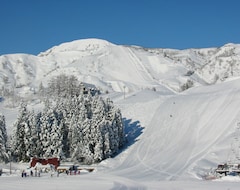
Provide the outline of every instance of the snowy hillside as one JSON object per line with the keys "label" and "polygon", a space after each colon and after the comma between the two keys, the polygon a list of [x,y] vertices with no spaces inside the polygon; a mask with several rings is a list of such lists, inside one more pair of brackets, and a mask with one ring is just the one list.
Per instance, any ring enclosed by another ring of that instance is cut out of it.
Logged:
{"label": "snowy hillside", "polygon": [[[240,104],[239,96],[240,90],[240,81],[238,79],[210,86],[204,86],[193,88],[181,94],[166,94],[149,90],[142,90],[128,96],[124,99],[122,94],[117,95],[113,93],[107,94],[114,99],[116,104],[121,108],[125,121],[129,144],[120,154],[115,157],[103,161],[99,164],[95,165],[95,172],[91,174],[76,176],[67,176],[63,175],[57,178],[55,173],[53,178],[46,174],[39,179],[34,178],[26,180],[20,178],[20,174],[16,174],[11,177],[7,175],[0,178],[2,187],[10,189],[30,189],[36,183],[41,184],[38,189],[66,189],[64,188],[73,189],[78,185],[86,189],[185,189],[239,189],[240,178],[227,178],[215,181],[203,181],[202,176],[212,168],[216,167],[217,164],[226,162],[231,156],[231,148],[233,140],[235,136],[236,125],[240,120],[240,114],[239,110]],[[4,111],[9,114],[9,109]],[[20,166],[14,166],[14,168],[20,168]],[[21,182],[21,186],[16,184]],[[6,165],[5,168],[10,166]]]}
{"label": "snowy hillside", "polygon": [[166,91],[168,89],[175,92],[182,91],[181,85],[185,85],[189,79],[195,86],[209,84],[225,81],[226,79],[240,75],[240,45],[234,44],[228,44],[219,48],[195,49],[182,50],[164,49],[148,49],[140,47],[115,45],[103,40],[97,39],[85,39],[61,44],[41,53],[37,56],[22,54],[12,54],[0,56],[0,87],[9,88],[15,88],[19,91],[28,89],[32,90],[38,88],[40,82],[46,85],[51,77],[60,74],[72,74],[78,77],[82,82],[91,83],[102,88],[103,91],[107,90],[117,92],[133,92],[136,90],[148,88]]}
{"label": "snowy hillside", "polygon": [[[202,177],[212,168],[231,159],[231,149],[237,125],[240,120],[240,101],[239,97],[240,91],[239,65],[240,61],[240,45],[230,44],[217,48],[180,50],[164,49],[148,49],[137,47],[118,46],[102,40],[94,39],[88,39],[62,44],[52,48],[36,56],[28,55],[5,55],[0,57],[1,69],[0,68],[1,85],[8,86],[14,85],[18,86],[17,90],[24,92],[38,86],[41,81],[46,82],[53,76],[63,73],[76,75],[81,81],[93,84],[110,92],[107,94],[103,93],[103,97],[110,97],[121,110],[124,118],[128,143],[125,149],[115,157],[94,165],[96,171],[88,175],[51,177],[46,175],[38,179],[21,179],[18,173],[11,177],[7,174],[0,178],[2,189],[30,189],[38,183],[37,189],[74,189],[78,186],[84,189],[216,189],[239,189],[240,178],[224,179],[216,181],[203,181]],[[0,104],[1,112],[6,116],[8,127],[11,128],[11,123],[15,120],[17,110],[4,107],[3,100]],[[193,87],[181,92],[181,85],[187,82],[187,79],[193,81]],[[9,167],[9,165],[0,164],[3,168]]]}
{"label": "snowy hillside", "polygon": [[[120,164],[117,168],[113,168],[113,172],[130,178],[134,175],[134,179],[155,181],[162,180],[180,180],[201,179],[203,174],[220,163],[228,161],[235,130],[240,119],[240,113],[239,109],[240,105],[239,97],[240,89],[240,80],[237,80],[213,86],[195,88],[181,95],[175,95],[167,97],[163,96],[153,99],[151,91],[141,97],[141,93],[135,95],[137,99],[145,98],[145,101],[136,103],[129,102],[129,107],[123,109],[125,114],[129,114],[129,117],[136,119],[141,117],[140,122],[144,126],[143,133],[133,147],[129,149],[125,155],[121,159]],[[149,121],[143,116],[147,113]],[[125,107],[126,100],[121,102]],[[111,166],[111,160],[108,164]]]}

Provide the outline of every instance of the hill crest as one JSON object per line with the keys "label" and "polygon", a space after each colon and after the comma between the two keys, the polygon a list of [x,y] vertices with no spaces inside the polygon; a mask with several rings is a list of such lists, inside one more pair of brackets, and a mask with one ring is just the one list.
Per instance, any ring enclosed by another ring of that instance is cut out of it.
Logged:
{"label": "hill crest", "polygon": [[105,91],[124,92],[122,91],[131,92],[145,88],[153,89],[170,93],[178,93],[190,87],[206,85],[218,83],[240,76],[240,45],[236,44],[227,44],[218,48],[191,49],[181,50],[156,48],[152,49],[136,46],[126,46],[113,44],[105,40],[97,39],[83,39],[61,44],[41,53],[37,56],[25,54],[10,54],[0,56],[0,87],[11,88],[16,88],[20,91],[33,88],[37,89],[41,82],[46,85],[51,77],[61,74],[73,75],[77,76],[82,82],[91,83]]}

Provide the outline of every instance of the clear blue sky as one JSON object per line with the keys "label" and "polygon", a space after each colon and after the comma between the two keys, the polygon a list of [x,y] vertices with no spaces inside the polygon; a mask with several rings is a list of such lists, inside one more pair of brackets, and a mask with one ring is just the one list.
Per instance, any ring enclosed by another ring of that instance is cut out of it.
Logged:
{"label": "clear blue sky", "polygon": [[227,43],[240,43],[240,0],[135,0],[0,0],[0,55],[11,53],[20,53],[37,54],[59,44],[79,39],[92,38],[97,38],[104,39],[116,44],[131,45],[139,45],[144,47],[161,48],[172,48],[179,49],[213,47],[219,47]]}

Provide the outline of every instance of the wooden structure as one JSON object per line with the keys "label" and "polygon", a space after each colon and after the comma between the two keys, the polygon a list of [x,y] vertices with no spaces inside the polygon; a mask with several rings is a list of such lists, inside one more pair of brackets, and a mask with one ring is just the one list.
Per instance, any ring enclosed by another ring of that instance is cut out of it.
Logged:
{"label": "wooden structure", "polygon": [[39,163],[43,165],[48,165],[46,164],[53,165],[56,170],[57,168],[60,164],[60,159],[55,157],[56,158],[45,158],[47,159],[43,158],[32,158],[30,163],[30,167],[35,167],[37,163]]}
{"label": "wooden structure", "polygon": [[231,145],[231,148],[228,156],[228,160],[227,162],[223,164],[219,164],[215,171],[216,175],[221,177],[222,176],[229,176],[227,175],[236,176],[240,176],[240,122],[238,122],[237,125],[234,135]]}
{"label": "wooden structure", "polygon": [[65,173],[69,174],[67,173],[71,174],[72,172],[74,173],[78,173],[79,175],[82,171],[86,170],[84,171],[90,172],[94,171],[94,168],[88,167],[79,167],[78,165],[70,164],[64,164],[57,167],[58,174],[59,173]]}
{"label": "wooden structure", "polygon": [[224,175],[225,176],[230,175],[235,176],[239,176],[240,174],[240,164],[236,164],[224,163],[226,164],[222,164],[218,165],[217,169],[214,171],[218,174],[222,176]]}

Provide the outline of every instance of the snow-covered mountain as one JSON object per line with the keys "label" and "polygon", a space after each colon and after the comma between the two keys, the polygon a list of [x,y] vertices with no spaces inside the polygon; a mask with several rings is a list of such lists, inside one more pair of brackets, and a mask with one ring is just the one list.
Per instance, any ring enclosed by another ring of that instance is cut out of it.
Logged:
{"label": "snow-covered mountain", "polygon": [[0,56],[0,87],[24,89],[36,89],[41,81],[46,86],[50,77],[60,74],[69,74],[77,76],[81,82],[92,83],[104,90],[119,92],[133,92],[140,89],[151,88],[163,91],[171,91],[178,92],[182,91],[182,86],[191,80],[193,86],[204,85],[224,81],[228,78],[236,77],[240,75],[240,45],[234,44],[228,44],[219,48],[193,49],[182,50],[166,49],[149,49],[140,47],[116,45],[106,41],[98,39],[85,39],[61,44],[41,53],[37,56],[24,54],[12,54]]}
{"label": "snow-covered mountain", "polygon": [[[240,91],[239,65],[240,61],[240,44],[227,44],[222,47],[216,48],[178,50],[168,49],[150,49],[133,46],[123,46],[115,45],[103,40],[95,39],[86,39],[63,44],[52,48],[36,56],[18,54],[0,56],[1,70],[0,68],[1,85],[7,87],[16,86],[19,91],[25,92],[38,87],[41,80],[46,86],[48,80],[53,76],[60,74],[74,74],[83,82],[94,84],[104,91],[109,90],[108,94],[101,94],[111,98],[121,109],[125,122],[128,141],[128,146],[114,158],[109,158],[94,166],[97,171],[91,174],[73,178],[64,176],[58,180],[53,178],[49,181],[47,177],[43,177],[40,182],[45,185],[36,188],[54,189],[75,188],[78,184],[87,189],[215,189],[239,189],[240,178],[236,179],[239,183],[233,183],[222,180],[213,182],[202,181],[202,176],[217,164],[239,158],[240,152],[233,151],[235,138],[240,141],[240,134],[236,134],[237,125],[240,121],[240,101],[239,97]],[[1,186],[5,189],[31,189],[37,180],[29,180],[22,182],[22,186],[18,186],[15,182],[18,177],[14,177],[1,182]],[[16,109],[5,108],[0,101],[0,107],[7,120],[7,127],[16,117]],[[193,87],[183,92],[182,85],[191,80]]]}

